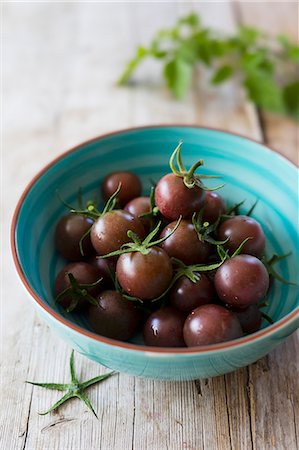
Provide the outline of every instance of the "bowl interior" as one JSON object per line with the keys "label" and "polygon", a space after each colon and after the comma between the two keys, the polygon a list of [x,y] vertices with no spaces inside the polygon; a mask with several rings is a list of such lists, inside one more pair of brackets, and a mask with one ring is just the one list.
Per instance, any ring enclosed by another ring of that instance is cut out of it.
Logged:
{"label": "bowl interior", "polygon": [[[241,210],[246,211],[258,199],[253,215],[261,224],[267,236],[266,254],[270,256],[274,253],[281,255],[292,251],[290,256],[280,261],[275,268],[285,279],[295,281],[298,275],[299,248],[298,237],[298,176],[296,168],[285,159],[259,144],[240,137],[213,130],[184,127],[163,127],[131,130],[107,136],[83,145],[63,156],[50,166],[33,184],[24,199],[20,209],[15,232],[17,253],[22,270],[31,287],[43,302],[80,327],[91,329],[83,316],[76,314],[67,314],[54,302],[53,287],[55,276],[65,262],[55,250],[53,242],[55,226],[59,217],[66,213],[66,209],[56,195],[57,189],[63,200],[75,206],[80,186],[85,200],[93,198],[95,192],[100,199],[100,185],[103,178],[107,173],[117,170],[130,170],[139,175],[143,183],[144,194],[149,194],[152,179],[156,181],[169,170],[168,159],[179,140],[183,138],[182,156],[187,167],[199,159],[204,159],[204,166],[200,171],[205,174],[221,176],[225,186],[220,192],[229,205],[245,200]],[[298,304],[298,287],[274,281],[268,296],[269,305],[263,310],[276,322],[295,309]],[[212,186],[219,184],[219,180],[208,180],[207,185]],[[262,328],[270,325],[264,320]]]}

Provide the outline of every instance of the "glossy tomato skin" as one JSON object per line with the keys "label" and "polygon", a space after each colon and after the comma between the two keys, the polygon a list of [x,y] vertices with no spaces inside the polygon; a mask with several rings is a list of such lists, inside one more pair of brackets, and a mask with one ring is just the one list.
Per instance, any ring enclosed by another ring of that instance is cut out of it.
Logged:
{"label": "glossy tomato skin", "polygon": [[207,304],[213,302],[216,297],[216,293],[213,284],[205,274],[197,273],[199,280],[194,283],[188,277],[184,276],[178,279],[174,285],[171,289],[169,298],[172,306],[185,313],[189,313],[193,310],[202,305]]}
{"label": "glossy tomato skin", "polygon": [[244,333],[253,333],[259,330],[261,325],[262,317],[261,311],[260,310],[256,304],[252,304],[246,308],[241,309],[239,308],[233,308],[232,310],[238,318],[239,320]]}
{"label": "glossy tomato skin", "polygon": [[139,217],[140,216],[145,213],[149,213],[151,208],[150,203],[150,198],[148,197],[137,197],[132,200],[128,203],[126,205],[124,209],[130,212],[133,216],[141,218],[140,219],[147,233],[148,232],[149,232],[151,226],[151,222],[149,218],[143,217]]}
{"label": "glossy tomato skin", "polygon": [[224,342],[242,337],[243,333],[239,320],[233,313],[225,308],[225,307],[213,304],[209,304],[198,307],[190,313],[185,322],[183,332],[185,342],[188,347],[215,344]]}
{"label": "glossy tomato skin", "polygon": [[161,178],[156,187],[155,192],[155,202],[161,213],[165,218],[172,221],[176,220],[181,216],[184,218],[191,218],[194,212],[198,212],[202,207],[204,203],[205,193],[201,188],[196,186],[192,188],[186,187],[182,178],[170,173]]}
{"label": "glossy tomato skin", "polygon": [[102,185],[102,194],[105,201],[106,201],[114,194],[118,187],[121,182],[121,187],[120,191],[117,196],[120,206],[123,207],[130,201],[135,198],[140,196],[142,188],[141,182],[138,176],[131,172],[122,171],[118,172],[114,172],[107,175],[104,179]]}
{"label": "glossy tomato skin", "polygon": [[[187,220],[182,220],[174,233],[160,245],[170,257],[174,257],[189,265],[206,262],[211,250],[210,244],[200,241],[192,223]],[[170,222],[162,231],[160,237],[164,237],[170,234],[175,227],[177,222]]]}
{"label": "glossy tomato skin", "polygon": [[100,275],[103,279],[102,283],[101,281],[102,290],[112,289],[114,288],[113,279],[115,272],[116,266],[116,262],[110,258],[106,258],[104,259],[100,258],[96,255],[93,255],[87,262],[99,270]]}
{"label": "glossy tomato skin", "polygon": [[171,307],[164,307],[152,313],[147,320],[143,329],[143,336],[146,345],[161,347],[185,347],[185,343],[183,337],[183,328],[186,316],[181,312]]}
{"label": "glossy tomato skin", "polygon": [[117,278],[121,287],[130,295],[145,300],[152,300],[158,297],[169,287],[172,277],[172,265],[169,257],[161,248],[154,246],[149,249],[149,253],[144,255],[139,252],[134,252],[123,254],[120,256],[117,262],[116,271]]}
{"label": "glossy tomato skin", "polygon": [[265,297],[269,287],[269,275],[263,263],[258,259],[251,255],[241,254],[226,261],[217,269],[214,280],[216,290],[219,297],[223,302],[235,307],[244,308],[250,305],[258,302]]}
{"label": "glossy tomato skin", "polygon": [[121,210],[113,210],[106,213],[97,219],[94,223],[91,230],[91,241],[94,248],[98,255],[105,255],[119,249],[123,244],[131,241],[127,234],[130,229],[142,239],[145,237],[145,231],[140,219],[134,216],[127,211]]}
{"label": "glossy tomato skin", "polygon": [[84,256],[81,253],[79,244],[81,239],[84,235],[91,227],[93,223],[93,220],[78,214],[71,213],[62,217],[56,225],[55,234],[55,244],[57,249],[61,254],[62,256],[71,261],[79,261],[93,254],[94,250],[90,239],[90,235],[87,235],[82,242]]}
{"label": "glossy tomato skin", "polygon": [[203,208],[203,216],[202,218],[203,222],[208,222],[211,224],[215,222],[216,222],[220,215],[224,214],[226,211],[226,206],[224,200],[219,194],[214,191],[206,191],[205,196],[205,200]]}
{"label": "glossy tomato skin", "polygon": [[230,254],[232,254],[246,238],[250,238],[243,247],[242,253],[249,254],[260,258],[264,254],[265,248],[265,235],[260,224],[254,219],[250,217],[242,215],[238,215],[226,220],[219,226],[217,234],[219,240],[224,240],[229,238],[228,242],[224,244],[224,247],[229,250]]}
{"label": "glossy tomato skin", "polygon": [[97,296],[98,306],[91,305],[88,310],[88,319],[91,326],[96,333],[106,337],[118,340],[125,341],[131,338],[136,332],[142,320],[142,313],[140,308],[133,302],[126,299],[118,292],[114,290],[105,290]]}
{"label": "glossy tomato skin", "polygon": [[[65,266],[57,275],[56,277],[54,286],[55,296],[59,295],[61,292],[70,287],[70,283],[68,273],[71,273],[79,284],[92,284],[96,282],[101,278],[101,274],[99,270],[91,265],[85,262],[75,262]],[[62,298],[59,304],[65,309],[69,308],[72,301],[72,297],[71,294]],[[101,282],[95,286],[86,290],[93,296],[95,296],[100,292],[102,288]],[[82,297],[78,302],[78,304],[75,309],[75,311],[83,310],[88,306],[88,302]]]}

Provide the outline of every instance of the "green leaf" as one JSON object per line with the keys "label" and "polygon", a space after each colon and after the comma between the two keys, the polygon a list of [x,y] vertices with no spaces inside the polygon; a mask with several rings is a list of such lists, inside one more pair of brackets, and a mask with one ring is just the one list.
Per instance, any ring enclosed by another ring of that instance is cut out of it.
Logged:
{"label": "green leaf", "polygon": [[181,59],[190,64],[195,64],[195,63],[197,59],[197,48],[192,38],[187,40],[185,40],[180,44],[175,52],[174,59]]}
{"label": "green leaf", "polygon": [[251,46],[256,43],[259,38],[262,37],[263,33],[255,28],[246,26],[241,26],[238,33],[237,37],[242,45],[247,47]]}
{"label": "green leaf", "polygon": [[215,52],[217,48],[216,41],[212,40],[210,35],[209,30],[205,29],[198,32],[194,37],[195,42],[196,40],[197,52],[197,58],[202,61],[202,62],[208,66],[211,64],[212,60],[215,55]]}
{"label": "green leaf", "polygon": [[136,51],[136,54],[134,58],[128,62],[126,67],[125,68],[125,69],[121,75],[118,80],[118,85],[123,85],[127,83],[130,79],[133,73],[143,60],[149,55],[149,51],[143,47],[138,47]]}
{"label": "green leaf", "polygon": [[276,38],[281,44],[286,54],[286,57],[295,62],[295,63],[299,63],[299,46],[292,43],[288,37],[284,35],[280,35]]}
{"label": "green leaf", "polygon": [[250,74],[256,72],[257,70],[261,71],[265,74],[272,75],[274,72],[274,65],[272,61],[270,61],[268,53],[264,48],[256,50],[250,52],[246,52],[241,56],[240,61],[241,67],[245,72]]}
{"label": "green leaf", "polygon": [[[298,84],[294,77],[299,61],[299,46],[291,42],[287,36],[280,36],[273,38],[253,27],[242,26],[233,36],[222,36],[210,28],[203,28],[199,16],[193,12],[181,18],[170,28],[161,30],[156,33],[148,48],[142,46],[138,48],[133,59],[129,61],[118,82],[123,85],[128,82],[139,65],[148,56],[164,62],[164,74],[168,87],[177,98],[183,98],[190,86],[193,68],[197,62],[213,68],[218,66],[211,78],[211,82],[216,85],[226,80],[236,72],[242,76],[249,97],[256,105],[262,109],[290,115],[298,120],[298,95],[296,91]],[[279,80],[293,80],[283,89]],[[277,46],[272,46],[278,41],[281,46],[277,52]]]}
{"label": "green leaf", "polygon": [[200,18],[196,13],[192,13],[188,15],[179,19],[178,24],[181,25],[188,25],[191,27],[195,28],[199,26],[200,24]]}
{"label": "green leaf", "polygon": [[181,58],[176,58],[167,63],[164,68],[164,76],[166,80],[167,84],[169,88],[177,98],[183,98],[191,84],[192,69],[192,65]]}
{"label": "green leaf", "polygon": [[289,84],[284,87],[283,92],[283,97],[286,107],[287,110],[290,114],[292,116],[297,120],[299,120],[299,81],[295,81],[295,82]]}
{"label": "green leaf", "polygon": [[281,90],[272,77],[265,73],[261,71],[256,71],[248,74],[244,81],[244,86],[247,90],[248,96],[251,100],[261,108],[275,112],[284,112],[284,105],[283,98]]}
{"label": "green leaf", "polygon": [[217,70],[211,80],[213,84],[219,84],[223,82],[232,76],[233,72],[233,70],[231,66],[227,65],[223,65]]}

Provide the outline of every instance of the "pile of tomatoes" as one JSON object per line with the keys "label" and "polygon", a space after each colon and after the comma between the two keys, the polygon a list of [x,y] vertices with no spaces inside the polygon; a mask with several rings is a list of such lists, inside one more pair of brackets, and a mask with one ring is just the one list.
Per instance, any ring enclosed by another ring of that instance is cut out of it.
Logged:
{"label": "pile of tomatoes", "polygon": [[56,301],[67,311],[85,313],[93,330],[100,335],[119,340],[128,340],[141,331],[146,345],[165,347],[176,347],[208,345],[235,339],[258,330],[261,324],[260,302],[265,297],[269,287],[269,275],[262,259],[265,249],[265,236],[260,224],[248,215],[239,215],[237,207],[229,209],[218,191],[207,188],[202,181],[208,176],[195,173],[204,162],[199,161],[187,170],[181,159],[181,142],[170,157],[171,172],[162,177],[153,188],[150,196],[141,196],[142,186],[139,178],[131,172],[115,172],[107,175],[102,183],[101,189],[106,205],[101,212],[91,200],[84,208],[72,210],[60,219],[55,230],[56,249],[70,262],[58,273],[55,282]]}

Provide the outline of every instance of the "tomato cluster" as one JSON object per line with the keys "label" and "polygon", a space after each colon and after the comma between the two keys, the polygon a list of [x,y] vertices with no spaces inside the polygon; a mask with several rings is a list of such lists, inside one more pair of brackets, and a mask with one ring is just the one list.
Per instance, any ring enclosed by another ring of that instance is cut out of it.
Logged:
{"label": "tomato cluster", "polygon": [[269,287],[269,275],[262,259],[265,249],[265,236],[260,224],[250,216],[237,214],[236,208],[228,209],[221,195],[203,184],[204,175],[194,173],[204,162],[198,161],[187,171],[181,157],[181,143],[170,157],[171,171],[159,180],[149,196],[141,196],[142,187],[140,179],[131,172],[115,172],[107,175],[102,183],[101,189],[106,205],[101,213],[91,201],[84,209],[71,211],[60,219],[55,230],[56,249],[70,262],[58,273],[55,282],[56,301],[67,311],[82,312],[86,314],[93,330],[100,335],[119,340],[128,340],[142,330],[145,345],[168,347],[196,346],[213,344],[239,338],[245,333],[252,333],[260,328],[261,320],[260,301],[264,299]]}

